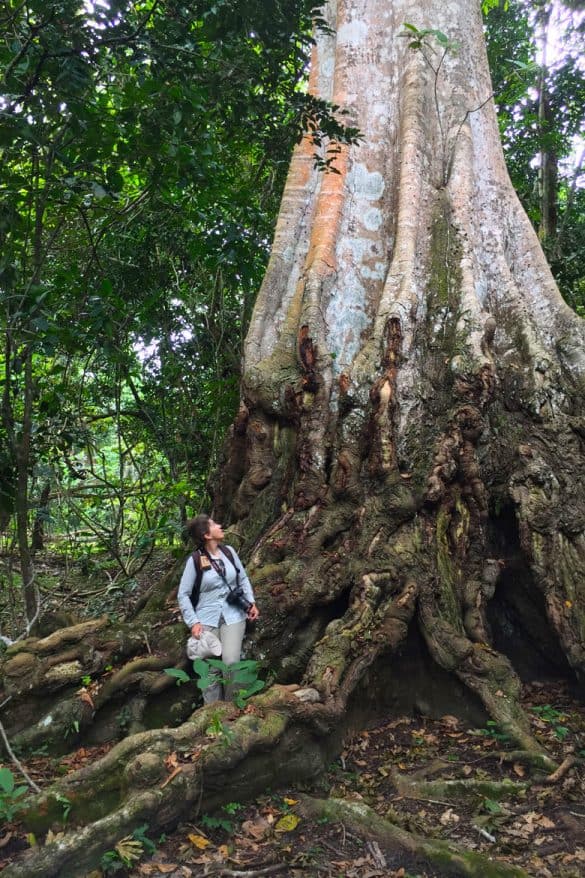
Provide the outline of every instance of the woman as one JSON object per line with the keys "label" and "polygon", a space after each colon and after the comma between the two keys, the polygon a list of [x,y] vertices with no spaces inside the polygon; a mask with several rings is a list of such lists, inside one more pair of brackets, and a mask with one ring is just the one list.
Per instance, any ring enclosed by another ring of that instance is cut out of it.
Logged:
{"label": "woman", "polygon": [[[254,622],[259,615],[248,576],[234,549],[228,546],[225,553],[219,545],[224,535],[222,526],[203,513],[187,523],[187,531],[197,547],[197,567],[193,554],[187,561],[179,586],[178,601],[184,621],[191,631],[191,636],[199,640],[204,631],[210,631],[219,638],[222,645],[222,659],[226,666],[239,661],[247,619]],[[210,703],[223,699],[222,685],[218,682],[203,691],[204,703]],[[231,594],[240,585],[247,609],[230,599]],[[198,596],[191,595],[199,578],[200,583]],[[232,695],[231,687],[227,684],[225,696],[229,700]]]}

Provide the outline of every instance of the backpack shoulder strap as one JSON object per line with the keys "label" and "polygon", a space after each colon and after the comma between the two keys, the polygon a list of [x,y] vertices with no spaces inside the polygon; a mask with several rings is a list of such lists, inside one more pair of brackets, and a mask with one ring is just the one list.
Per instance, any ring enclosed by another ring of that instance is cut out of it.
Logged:
{"label": "backpack shoulder strap", "polygon": [[195,580],[191,594],[191,601],[195,609],[200,598],[199,597],[203,572],[201,565],[201,551],[198,549],[192,553],[195,570]]}

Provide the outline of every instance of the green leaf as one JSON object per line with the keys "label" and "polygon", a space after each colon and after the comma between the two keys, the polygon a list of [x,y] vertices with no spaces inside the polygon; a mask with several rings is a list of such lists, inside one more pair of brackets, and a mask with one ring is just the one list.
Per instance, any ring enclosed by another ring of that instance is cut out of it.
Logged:
{"label": "green leaf", "polygon": [[10,793],[14,791],[15,784],[15,780],[13,772],[9,769],[5,767],[0,768],[0,786],[5,793]]}
{"label": "green leaf", "polygon": [[176,679],[178,685],[189,682],[190,679],[188,674],[184,670],[175,668],[165,668],[164,671],[166,674]]}

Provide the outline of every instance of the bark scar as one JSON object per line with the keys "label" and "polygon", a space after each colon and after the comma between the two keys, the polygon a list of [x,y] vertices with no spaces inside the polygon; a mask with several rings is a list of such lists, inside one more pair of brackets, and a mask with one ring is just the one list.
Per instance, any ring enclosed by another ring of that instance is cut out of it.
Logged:
{"label": "bark scar", "polygon": [[318,388],[316,369],[317,349],[309,335],[309,326],[305,324],[301,326],[298,336],[298,350],[302,371],[302,384],[304,392],[315,393]]}

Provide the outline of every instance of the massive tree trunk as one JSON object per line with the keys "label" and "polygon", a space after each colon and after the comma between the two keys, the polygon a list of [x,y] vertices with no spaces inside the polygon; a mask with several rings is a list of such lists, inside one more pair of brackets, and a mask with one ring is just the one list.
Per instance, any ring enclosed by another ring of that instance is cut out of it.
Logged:
{"label": "massive tree trunk", "polygon": [[[459,676],[513,735],[530,747],[516,703],[518,681],[509,662],[495,650],[486,611],[500,582],[542,605],[575,674],[584,672],[584,574],[585,570],[583,456],[584,324],[562,301],[531,226],[511,186],[500,145],[477,3],[331,3],[332,36],[320,38],[311,79],[318,93],[348,108],[366,139],[361,146],[344,150],[333,176],[315,171],[308,140],[297,150],[284,196],[269,268],[256,305],[246,345],[243,401],[218,499],[220,515],[236,518],[264,601],[287,633],[285,663],[298,653],[307,681],[320,687],[325,676],[330,697],[345,698],[377,654],[394,650],[415,618],[436,662]],[[457,45],[444,47],[430,35],[414,50],[400,34],[406,23],[443,32]],[[338,603],[327,631],[315,622],[319,607]],[[280,634],[272,625],[265,635],[274,641]]]}
{"label": "massive tree trunk", "polygon": [[[276,774],[282,780],[315,774],[336,749],[358,692],[371,687],[375,669],[390,668],[409,631],[416,632],[436,665],[453,676],[525,751],[549,765],[519,706],[520,685],[499,626],[504,608],[551,659],[582,680],[585,655],[585,490],[583,473],[585,362],[585,325],[563,304],[526,215],[510,184],[500,147],[478,1],[342,0],[325,6],[332,33],[320,31],[312,60],[311,87],[316,94],[344,107],[365,137],[359,146],[342,147],[334,174],[316,170],[309,138],[294,153],[270,260],[246,342],[242,405],[230,437],[216,495],[215,516],[231,523],[232,542],[239,538],[263,615],[255,647],[281,678],[247,713],[221,708],[234,736],[227,742],[209,738],[210,709],[200,710],[176,729],[154,730],[127,738],[94,768],[83,771],[54,788],[73,802],[73,821],[98,821],[20,865],[18,875],[68,875],[146,817],[152,827],[167,826],[204,794],[207,808],[222,797],[223,773],[230,770],[229,794],[255,791]],[[18,683],[18,662],[35,662],[37,686],[65,660],[37,640],[9,657],[14,705],[27,699]],[[138,715],[157,688],[154,661],[117,680],[118,691],[140,680]],[[108,654],[97,643],[85,653],[71,646],[69,660],[105,668]],[[45,826],[56,807],[55,790],[43,794],[29,818]],[[120,644],[119,656],[137,652],[136,640],[106,627],[102,636]],[[162,589],[152,596],[134,624],[163,612]],[[165,785],[163,756],[178,752],[182,771]],[[400,36],[406,22],[419,30],[410,40]],[[450,45],[430,34],[420,37],[425,28],[447,34]],[[89,724],[97,708],[84,700]]]}

